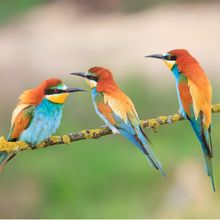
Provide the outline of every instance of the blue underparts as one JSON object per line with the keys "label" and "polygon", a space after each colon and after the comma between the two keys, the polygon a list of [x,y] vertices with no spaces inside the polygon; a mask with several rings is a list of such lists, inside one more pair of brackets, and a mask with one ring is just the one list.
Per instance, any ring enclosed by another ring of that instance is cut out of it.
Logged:
{"label": "blue underparts", "polygon": [[36,107],[32,121],[30,122],[30,126],[24,131],[23,131],[21,135],[20,140],[25,141],[34,145],[38,144],[42,141],[48,138],[53,134],[55,133],[59,126],[61,121],[62,116],[63,104],[56,104],[49,101],[45,99],[44,98],[40,105]]}

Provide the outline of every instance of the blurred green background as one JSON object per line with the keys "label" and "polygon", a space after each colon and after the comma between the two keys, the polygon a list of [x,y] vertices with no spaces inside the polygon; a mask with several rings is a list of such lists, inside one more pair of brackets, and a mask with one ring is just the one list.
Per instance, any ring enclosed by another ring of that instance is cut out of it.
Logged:
{"label": "blurred green background", "polygon": [[[146,0],[137,1],[127,0],[114,0],[110,1],[96,0],[68,1],[18,0],[0,1],[0,73],[1,77],[0,98],[1,105],[0,118],[0,131],[2,136],[7,136],[10,126],[11,113],[15,107],[20,93],[39,84],[42,80],[52,77],[60,77],[69,85],[88,89],[83,80],[69,76],[68,73],[75,71],[84,71],[95,65],[107,66],[113,71],[115,78],[120,86],[133,101],[141,119],[146,119],[177,112],[178,106],[173,76],[164,64],[157,60],[145,60],[144,55],[164,52],[176,48],[186,48],[199,59],[213,84],[213,103],[220,102],[219,93],[220,78],[219,77],[220,65],[219,60],[220,40],[220,5],[218,1],[203,1],[195,0],[181,1],[163,0],[158,1]],[[150,167],[141,153],[127,141],[119,136],[108,136],[97,140],[81,141],[65,146],[56,146],[40,150],[23,152],[10,162],[0,177],[0,218],[219,218],[220,193],[219,150],[220,114],[215,114],[213,118],[213,143],[215,155],[213,162],[217,193],[212,193],[210,181],[203,169],[203,160],[199,144],[188,123],[184,121],[171,125],[161,126],[156,133],[149,129],[145,130],[153,143],[153,149],[163,164],[168,177],[164,178],[156,171]],[[61,126],[56,134],[63,134],[89,128],[94,128],[104,125],[94,112],[90,94],[73,94],[67,101]]]}

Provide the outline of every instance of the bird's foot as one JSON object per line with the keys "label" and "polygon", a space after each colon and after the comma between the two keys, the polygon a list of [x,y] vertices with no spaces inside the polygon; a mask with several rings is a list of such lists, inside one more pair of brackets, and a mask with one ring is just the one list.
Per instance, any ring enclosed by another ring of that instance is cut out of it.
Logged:
{"label": "bird's foot", "polygon": [[106,125],[103,125],[100,127],[104,129],[107,128],[109,127]]}
{"label": "bird's foot", "polygon": [[117,130],[119,129],[113,128],[111,130],[113,134],[119,134],[121,133]]}
{"label": "bird's foot", "polygon": [[30,148],[33,150],[37,148],[37,145],[33,144],[29,144]]}
{"label": "bird's foot", "polygon": [[186,113],[182,110],[181,109],[180,107],[178,111],[178,112],[183,118],[187,119]]}

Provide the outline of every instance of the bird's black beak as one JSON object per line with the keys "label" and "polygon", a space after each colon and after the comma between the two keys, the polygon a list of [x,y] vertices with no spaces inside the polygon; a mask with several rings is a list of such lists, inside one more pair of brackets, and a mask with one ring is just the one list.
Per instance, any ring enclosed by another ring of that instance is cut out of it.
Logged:
{"label": "bird's black beak", "polygon": [[152,55],[148,55],[144,57],[146,58],[151,58],[164,59],[164,58],[162,54],[154,54]]}
{"label": "bird's black beak", "polygon": [[69,73],[72,75],[81,76],[79,77],[87,78],[87,73],[85,72],[77,72],[73,73]]}
{"label": "bird's black beak", "polygon": [[80,88],[67,88],[69,89],[65,90],[65,93],[69,93],[78,92],[87,92],[87,91]]}

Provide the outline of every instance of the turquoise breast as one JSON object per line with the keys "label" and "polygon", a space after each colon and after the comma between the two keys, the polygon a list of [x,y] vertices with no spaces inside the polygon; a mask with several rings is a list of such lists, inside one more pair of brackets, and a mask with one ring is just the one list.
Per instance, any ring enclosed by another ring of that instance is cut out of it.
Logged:
{"label": "turquoise breast", "polygon": [[51,102],[44,98],[40,105],[37,106],[35,110],[34,115],[29,127],[24,131],[23,131],[21,135],[20,140],[30,143],[34,145],[38,144],[42,141],[48,138],[53,134],[55,133],[59,126],[61,121],[62,116],[63,104],[56,104]]}
{"label": "turquoise breast", "polygon": [[185,118],[186,118],[186,114],[184,110],[180,96],[179,88],[178,87],[181,74],[178,69],[178,68],[177,64],[175,64],[172,69],[172,71],[175,77],[176,85],[176,89],[178,98],[179,106],[180,109],[179,110],[181,115]]}

